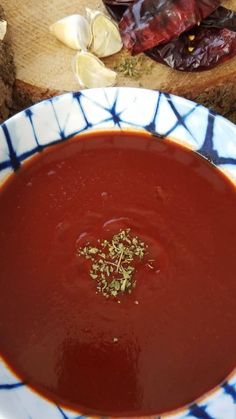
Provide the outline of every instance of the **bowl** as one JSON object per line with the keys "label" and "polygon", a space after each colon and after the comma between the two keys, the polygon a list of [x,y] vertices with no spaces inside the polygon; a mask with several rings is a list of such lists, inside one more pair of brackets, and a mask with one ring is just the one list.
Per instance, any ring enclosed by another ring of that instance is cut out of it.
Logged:
{"label": "bowl", "polygon": [[[135,129],[147,131],[161,138],[167,137],[200,154],[225,173],[232,182],[236,183],[236,127],[227,120],[202,106],[185,99],[161,92],[142,89],[122,88],[116,88],[96,89],[86,90],[75,93],[69,93],[43,101],[21,112],[2,124],[0,128],[0,183],[5,182],[9,175],[18,170],[32,156],[36,153],[63,141],[67,141],[75,135],[93,130]],[[0,419],[7,419],[69,419],[83,417],[82,413],[57,405],[40,395],[19,379],[0,357]],[[236,418],[236,372],[234,372],[209,393],[179,410],[160,416],[175,419],[186,418],[231,419]]]}

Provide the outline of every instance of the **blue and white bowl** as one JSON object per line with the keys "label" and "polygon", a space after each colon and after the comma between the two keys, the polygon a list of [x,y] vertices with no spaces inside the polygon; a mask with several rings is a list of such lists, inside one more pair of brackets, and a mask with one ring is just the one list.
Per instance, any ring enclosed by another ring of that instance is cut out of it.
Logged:
{"label": "blue and white bowl", "polygon": [[[62,141],[69,141],[71,137],[89,130],[138,128],[154,133],[163,138],[169,137],[209,159],[219,170],[223,170],[236,185],[236,126],[206,108],[185,99],[164,93],[148,90],[132,88],[108,88],[87,90],[76,93],[70,93],[44,101],[18,114],[7,121],[0,126],[0,183],[4,182],[11,173],[20,170],[21,165],[29,158],[45,148]],[[81,413],[68,410],[49,401],[33,390],[13,373],[0,357],[0,419],[72,419],[85,417]],[[236,371],[227,379],[211,392],[191,404],[173,413],[161,416],[170,419],[190,418],[207,419],[236,419]]]}

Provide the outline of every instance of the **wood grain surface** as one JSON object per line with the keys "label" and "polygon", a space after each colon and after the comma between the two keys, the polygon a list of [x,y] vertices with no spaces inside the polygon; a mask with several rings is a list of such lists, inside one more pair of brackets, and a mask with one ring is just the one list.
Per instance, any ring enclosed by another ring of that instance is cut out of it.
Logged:
{"label": "wood grain surface", "polygon": [[[13,86],[15,78],[15,69],[13,61],[13,56],[9,34],[7,29],[6,35],[0,42],[0,122],[6,119],[9,115],[13,104],[12,101],[12,96]],[[6,17],[4,11],[0,5],[0,20],[5,21]]]}
{"label": "wood grain surface", "polygon": [[[0,0],[6,12],[11,34],[17,71],[16,78],[15,99],[17,107],[24,107],[43,98],[67,91],[75,91],[81,88],[75,79],[71,69],[71,61],[76,52],[63,45],[50,34],[49,27],[52,23],[66,15],[76,13],[85,14],[85,7],[100,10],[104,10],[101,0],[39,0]],[[138,80],[119,74],[117,85],[122,86],[132,86],[156,89],[173,93],[195,100],[208,106],[223,114],[236,110],[236,58],[235,58],[211,70],[199,73],[178,72],[155,62],[149,75],[144,73]],[[111,68],[127,53],[122,52],[103,61]],[[232,9],[236,10],[236,0],[224,0],[223,4]],[[144,55],[144,67],[151,65],[152,61]]]}

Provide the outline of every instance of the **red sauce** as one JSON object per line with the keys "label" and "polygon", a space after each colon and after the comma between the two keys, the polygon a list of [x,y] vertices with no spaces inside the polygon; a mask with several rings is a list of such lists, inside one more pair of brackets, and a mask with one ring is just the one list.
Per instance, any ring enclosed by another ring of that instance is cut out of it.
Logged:
{"label": "red sauce", "polygon": [[[1,261],[0,284],[0,351],[20,377],[40,392],[59,403],[79,408],[85,413],[136,415],[165,412],[192,401],[221,382],[236,367],[236,308],[236,256],[236,197],[235,188],[227,178],[201,157],[172,142],[133,132],[101,133],[85,135],[44,151],[30,161],[8,180],[0,195],[0,249]],[[136,273],[137,286],[131,293],[121,296],[119,305],[116,299],[107,299],[100,293],[96,293],[96,283],[89,277],[87,264],[75,255],[78,242],[108,238],[126,227],[148,244],[151,258],[156,260],[154,271],[143,266]]]}

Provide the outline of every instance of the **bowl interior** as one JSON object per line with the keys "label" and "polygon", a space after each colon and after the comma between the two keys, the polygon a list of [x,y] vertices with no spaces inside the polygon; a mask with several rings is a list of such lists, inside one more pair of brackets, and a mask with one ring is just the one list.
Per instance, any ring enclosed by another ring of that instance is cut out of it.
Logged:
{"label": "bowl interior", "polygon": [[[62,141],[69,141],[72,136],[94,130],[142,130],[147,131],[163,139],[167,137],[187,147],[200,154],[212,162],[218,169],[223,171],[234,184],[236,180],[236,127],[222,117],[203,107],[185,99],[160,92],[141,89],[123,88],[110,88],[106,89],[93,89],[76,93],[70,93],[44,101],[20,113],[4,123],[0,127],[0,182],[3,183],[12,172],[19,170],[22,164],[35,154]],[[24,383],[19,380],[4,362],[0,358],[0,415],[7,419],[24,419],[29,417],[33,419],[50,418],[73,418],[78,417],[78,412],[71,412],[48,401],[34,392]],[[236,374],[234,374],[214,391],[195,403],[167,416],[168,418],[198,417],[233,419],[235,415],[236,391]]]}

